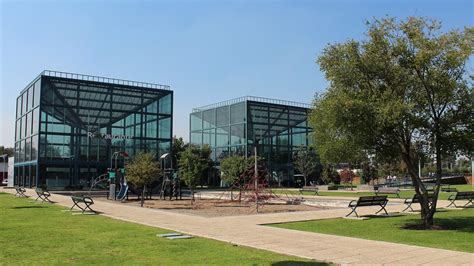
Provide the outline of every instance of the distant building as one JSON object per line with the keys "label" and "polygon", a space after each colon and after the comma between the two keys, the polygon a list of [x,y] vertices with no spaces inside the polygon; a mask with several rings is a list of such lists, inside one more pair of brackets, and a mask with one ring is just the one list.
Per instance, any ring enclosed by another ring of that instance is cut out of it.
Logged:
{"label": "distant building", "polygon": [[[44,71],[22,90],[17,100],[16,119],[14,184],[28,187],[37,186],[46,186],[50,189],[79,189],[90,186],[91,180],[101,174],[105,173],[114,152],[125,152],[132,158],[139,152],[143,151],[155,153],[157,158],[164,153],[170,152],[172,132],[173,95],[170,86],[53,71]],[[120,159],[119,164],[124,164]]]}
{"label": "distant building", "polygon": [[0,155],[0,184],[4,183],[3,182],[3,180],[7,180],[8,178],[8,163],[9,159],[7,154],[3,154],[5,155]]}
{"label": "distant building", "polygon": [[212,149],[212,159],[218,163],[223,158],[230,155],[252,156],[256,146],[258,156],[265,158],[271,178],[270,182],[273,184],[292,185],[294,170],[292,162],[293,152],[302,146],[307,147],[311,142],[309,135],[312,130],[308,124],[308,117],[310,110],[309,104],[247,96],[193,109],[190,115],[190,143],[198,145],[209,145]]}

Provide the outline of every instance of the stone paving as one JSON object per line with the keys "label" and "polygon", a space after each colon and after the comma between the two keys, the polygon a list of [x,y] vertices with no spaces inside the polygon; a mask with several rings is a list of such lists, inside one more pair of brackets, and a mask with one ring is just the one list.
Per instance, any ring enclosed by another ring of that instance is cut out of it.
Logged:
{"label": "stone paving", "polygon": [[[342,209],[281,213],[241,216],[208,218],[170,212],[160,210],[123,205],[114,202],[96,201],[93,207],[103,215],[113,218],[140,224],[167,229],[193,235],[274,252],[311,259],[341,264],[359,265],[363,264],[382,265],[474,265],[474,254],[454,251],[369,240],[292,230],[263,226],[262,224],[342,217],[348,213],[348,209]],[[51,198],[56,204],[68,207],[72,205],[70,197],[56,194],[52,194]],[[390,212],[402,211],[403,205],[391,205],[386,208]],[[375,213],[376,208],[367,207],[360,210],[361,215]],[[447,205],[447,201],[439,201],[438,206],[443,207]],[[28,189],[27,194],[33,196],[34,190]],[[13,189],[5,190],[5,192],[14,193]]]}

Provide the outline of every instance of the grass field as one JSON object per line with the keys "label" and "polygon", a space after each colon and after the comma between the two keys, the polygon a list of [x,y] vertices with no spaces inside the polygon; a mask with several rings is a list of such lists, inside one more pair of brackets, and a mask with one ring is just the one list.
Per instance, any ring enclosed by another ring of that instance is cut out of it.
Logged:
{"label": "grass field", "polygon": [[10,265],[67,264],[79,264],[83,265],[98,264],[193,265],[200,264],[211,265],[296,265],[303,264],[326,265],[321,263],[259,250],[234,245],[218,241],[196,237],[192,239],[172,240],[156,237],[156,234],[170,232],[165,230],[116,220],[98,215],[73,215],[68,212],[62,212],[63,208],[55,205],[30,203],[28,199],[20,199],[4,193],[0,193],[0,216],[1,220],[0,233],[0,264]]}
{"label": "grass field", "polygon": [[468,252],[474,253],[474,207],[462,210],[448,210],[438,211],[435,216],[435,224],[445,228],[449,228],[449,230],[411,230],[402,228],[408,224],[417,224],[421,221],[419,214],[408,214],[395,217],[375,217],[367,220],[333,219],[277,224],[271,226],[290,229],[344,236],[414,245]]}
{"label": "grass field", "polygon": [[[347,191],[319,191],[317,195],[322,196],[347,197],[373,196],[376,193],[372,192],[352,192],[349,190]],[[414,190],[402,190],[400,193],[400,198],[412,198],[415,193]],[[473,191],[473,185],[453,185],[449,187],[457,188],[460,191]],[[443,200],[447,200],[450,195],[455,193],[440,192],[439,199]],[[282,194],[286,191],[283,189],[275,189],[272,190],[278,194]],[[314,195],[314,192],[303,191],[303,195]],[[295,195],[300,193],[294,189],[290,191]],[[389,198],[396,198],[396,195],[388,195]]]}

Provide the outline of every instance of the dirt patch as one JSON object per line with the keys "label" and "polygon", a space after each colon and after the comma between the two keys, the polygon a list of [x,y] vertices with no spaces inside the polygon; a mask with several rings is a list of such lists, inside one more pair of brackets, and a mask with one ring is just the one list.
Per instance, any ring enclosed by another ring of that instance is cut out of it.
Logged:
{"label": "dirt patch", "polygon": [[[251,203],[226,200],[208,199],[196,199],[195,203],[192,206],[189,199],[177,200],[145,200],[144,207],[163,210],[180,213],[200,216],[205,217],[213,217],[232,216],[256,214],[256,207],[255,203]],[[288,204],[274,201],[276,202],[268,202],[263,204],[259,204],[259,213],[277,213],[286,212],[309,211],[328,209],[328,208],[303,205],[305,204],[293,205]],[[139,205],[139,201],[135,200],[131,200],[121,204]]]}

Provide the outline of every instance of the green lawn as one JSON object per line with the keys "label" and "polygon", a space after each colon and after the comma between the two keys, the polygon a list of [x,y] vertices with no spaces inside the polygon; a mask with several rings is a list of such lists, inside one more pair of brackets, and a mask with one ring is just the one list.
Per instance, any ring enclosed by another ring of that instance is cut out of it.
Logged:
{"label": "green lawn", "polygon": [[375,217],[367,220],[335,219],[321,220],[280,224],[274,224],[270,226],[290,229],[328,234],[391,242],[446,249],[468,252],[474,253],[474,207],[462,210],[447,210],[439,211],[435,216],[435,224],[450,230],[415,230],[403,229],[404,225],[409,224],[415,224],[419,223],[420,215],[407,214],[395,217]]}
{"label": "green lawn", "polygon": [[[372,192],[362,192],[340,191],[319,191],[317,195],[322,196],[347,197],[349,197],[372,196],[376,194]],[[450,187],[456,188],[460,191],[473,191],[473,185],[451,185]],[[412,198],[415,193],[414,190],[402,190],[400,193],[400,198]],[[439,199],[443,200],[447,200],[450,195],[455,193],[440,192]],[[273,189],[277,194],[281,194],[286,191],[283,189]],[[314,192],[304,191],[302,195],[314,195]],[[299,195],[299,192],[294,189],[290,191],[295,195]],[[396,195],[388,195],[389,198],[396,198]]]}
{"label": "green lawn", "polygon": [[96,264],[114,264],[193,265],[197,264],[232,265],[276,265],[321,264],[316,262],[259,250],[234,245],[218,241],[196,237],[192,239],[174,240],[169,240],[157,237],[156,234],[170,232],[165,230],[116,220],[98,215],[73,215],[68,212],[61,212],[64,208],[54,205],[29,203],[30,199],[20,199],[4,193],[0,193],[0,249],[0,264],[27,265],[36,264],[81,264],[85,265]]}

